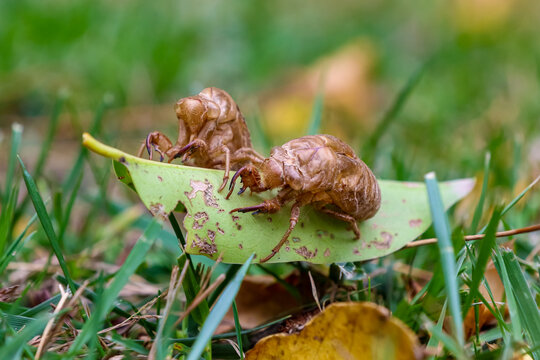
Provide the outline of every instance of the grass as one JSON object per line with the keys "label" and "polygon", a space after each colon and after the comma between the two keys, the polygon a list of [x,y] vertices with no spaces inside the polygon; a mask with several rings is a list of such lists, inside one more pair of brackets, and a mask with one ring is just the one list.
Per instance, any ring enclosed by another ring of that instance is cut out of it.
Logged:
{"label": "grass", "polygon": [[[494,238],[497,231],[540,223],[538,143],[540,108],[540,46],[536,40],[538,7],[523,3],[490,15],[461,1],[452,5],[427,2],[417,9],[395,3],[326,5],[317,1],[307,8],[301,2],[231,2],[208,7],[198,3],[128,1],[119,6],[107,2],[41,3],[35,0],[0,3],[0,320],[0,358],[34,359],[47,321],[54,320],[42,359],[89,357],[241,358],[263,335],[273,333],[316,307],[314,296],[325,306],[331,301],[373,301],[387,308],[414,330],[430,358],[510,358],[524,354],[540,360],[538,235],[521,234],[508,238]],[[288,125],[269,122],[271,99],[295,98],[293,110],[305,106],[308,115],[297,128],[338,135],[355,147],[380,178],[415,182],[434,170],[440,180],[473,176],[480,178],[472,195],[445,214],[438,200],[436,179],[426,179],[434,224],[421,238],[438,237],[438,244],[401,250],[389,256],[364,263],[314,266],[306,262],[258,266],[217,264],[203,257],[185,255],[180,214],[173,215],[161,227],[140,205],[134,194],[111,177],[111,164],[88,153],[79,143],[80,132],[87,131],[133,153],[149,130],[176,131],[173,111],[158,117],[160,107],[170,108],[177,98],[194,94],[207,84],[222,87],[231,93],[245,114],[256,148],[266,155],[277,141],[272,127]],[[364,66],[337,79],[317,75],[309,81],[301,80],[313,72],[312,64],[347,44],[355,44],[356,63]],[[58,285],[69,287],[69,305],[52,315],[61,298]],[[253,304],[246,307],[242,279],[245,286],[255,286]],[[260,315],[257,305],[269,303],[257,326],[244,323]],[[483,240],[463,242],[463,235],[486,234]],[[269,309],[290,299],[291,305],[279,311]],[[255,283],[260,280],[270,283],[272,292]],[[215,331],[224,316],[229,327]],[[313,96],[301,102],[310,85]],[[344,84],[342,92],[333,93],[336,84]]]}

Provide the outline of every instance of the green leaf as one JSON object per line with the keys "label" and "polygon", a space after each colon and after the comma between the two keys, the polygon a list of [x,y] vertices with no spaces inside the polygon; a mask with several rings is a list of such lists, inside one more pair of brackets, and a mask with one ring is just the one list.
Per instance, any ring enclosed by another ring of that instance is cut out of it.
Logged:
{"label": "green leaf", "polygon": [[[193,254],[203,254],[215,259],[221,254],[224,263],[242,263],[253,253],[257,254],[256,260],[265,257],[279,241],[289,224],[290,207],[286,206],[279,212],[271,215],[229,214],[232,209],[254,205],[275,195],[275,192],[238,196],[238,194],[225,201],[225,192],[218,194],[217,189],[222,182],[223,171],[161,163],[136,157],[100,143],[89,135],[85,133],[83,142],[90,150],[119,162],[114,168],[125,167],[118,175],[120,180],[132,185],[147,208],[156,216],[164,218],[181,203],[186,207],[187,215],[184,220],[184,227],[187,231],[186,238],[186,252]],[[284,246],[269,262],[309,261],[313,263],[352,262],[380,257],[396,251],[423,233],[430,225],[431,220],[425,187],[423,183],[380,181],[382,196],[382,207],[376,216],[360,224],[361,239],[357,241],[345,222],[338,221],[307,206],[302,208],[299,222]],[[445,210],[469,192],[474,184],[474,179],[460,179],[439,184]]]}
{"label": "green leaf", "polygon": [[243,346],[242,341],[242,334],[241,336],[242,329],[241,325],[239,321],[238,310],[237,311],[236,301],[233,301],[232,304],[233,313],[235,325],[235,329],[237,337],[237,342],[240,352],[241,359],[243,360],[244,358]]}

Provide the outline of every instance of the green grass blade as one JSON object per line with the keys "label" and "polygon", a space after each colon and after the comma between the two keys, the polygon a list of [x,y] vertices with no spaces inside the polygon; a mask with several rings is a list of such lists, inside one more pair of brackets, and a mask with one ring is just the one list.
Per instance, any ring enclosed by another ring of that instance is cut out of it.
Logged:
{"label": "green grass blade", "polygon": [[[436,325],[432,326],[436,328],[440,331],[441,333],[443,329],[444,320],[446,316],[447,305],[447,301],[445,301],[442,308]],[[439,343],[440,338],[432,335],[428,342],[426,347],[427,349],[432,348],[437,348]],[[431,356],[427,359],[435,359],[435,356]]]}
{"label": "green grass blade", "polygon": [[[290,315],[285,316],[265,324],[249,329],[243,330],[240,335],[249,335],[257,332],[261,330],[280,323],[292,317]],[[191,345],[196,341],[197,337],[185,337],[181,338],[170,339],[171,342],[182,343],[182,344]],[[220,340],[225,339],[232,338],[236,336],[236,332],[232,333],[224,333],[212,336],[212,340]]]}
{"label": "green grass blade", "polygon": [[[518,202],[525,196],[527,192],[533,188],[540,180],[540,176],[539,176],[532,182],[519,194],[502,210],[500,217],[502,218],[508,211],[512,209],[514,205]],[[479,233],[484,233],[487,227],[487,225],[481,229]]]}
{"label": "green grass blade", "polygon": [[235,324],[235,328],[237,340],[238,348],[239,346],[240,355],[242,360],[244,359],[244,355],[242,341],[242,328],[239,320],[238,311],[236,304],[236,303],[235,299],[232,303],[233,315]]}
{"label": "green grass blade", "polygon": [[8,160],[4,188],[4,193],[2,197],[2,208],[5,209],[11,192],[12,185],[14,178],[16,159],[19,149],[22,138],[23,126],[15,122],[12,126],[11,148]]}
{"label": "green grass blade", "polygon": [[26,344],[29,341],[35,336],[41,333],[44,329],[51,316],[44,316],[33,320],[29,323],[18,333],[14,336],[7,338],[5,342],[0,349],[0,359],[19,359],[21,355],[22,349]]}
{"label": "green grass blade", "polygon": [[378,144],[380,140],[402,109],[412,92],[419,83],[422,76],[433,61],[433,57],[427,61],[408,78],[406,83],[400,90],[388,110],[384,114],[373,133],[367,141],[361,153],[363,161],[372,166]]}
{"label": "green grass blade", "polygon": [[[506,301],[508,309],[510,316],[510,330],[514,341],[522,341],[522,324],[521,319],[519,315],[517,303],[512,290],[512,284],[508,275],[505,263],[503,260],[500,248],[496,246],[495,251],[495,255],[493,259],[495,265],[505,289],[506,297]],[[511,345],[507,343],[507,346]]]}
{"label": "green grass blade", "polygon": [[457,359],[468,359],[468,357],[464,350],[464,346],[456,341],[455,339],[443,332],[443,330],[439,327],[428,320],[427,322],[428,324],[427,329],[431,332],[432,338],[439,342],[443,343],[444,347],[449,351],[455,355]]}
{"label": "green grass blade", "polygon": [[445,283],[449,304],[450,312],[452,316],[455,338],[462,347],[464,344],[464,338],[458,282],[456,275],[456,267],[453,246],[451,240],[451,233],[448,221],[442,202],[437,183],[436,177],[434,173],[428,173],[425,177],[429,201],[435,232],[438,239],[437,243],[441,260]]}
{"label": "green grass blade", "polygon": [[0,252],[4,252],[3,251],[6,245],[10,239],[13,226],[13,222],[15,209],[19,191],[19,186],[17,183],[11,190],[7,200],[7,203],[1,208],[2,210],[0,214]]}
{"label": "green grass blade", "polygon": [[237,273],[234,278],[225,289],[208,316],[201,330],[197,339],[193,345],[189,354],[187,360],[198,360],[203,352],[206,346],[210,340],[215,330],[225,315],[234,300],[235,297],[245,276],[253,258],[254,254],[252,254],[246,262],[242,266]]}
{"label": "green grass blade", "polygon": [[[145,329],[149,334],[153,334],[156,328],[155,323],[152,323],[144,319],[140,319],[139,322]],[[99,298],[98,294],[86,288],[83,293],[86,298],[95,303],[97,303]],[[120,316],[127,318],[131,316],[131,314],[119,307],[119,306],[114,305],[111,311]],[[66,279],[60,275],[55,277],[60,284],[66,285],[67,283]],[[75,282],[75,287],[78,289],[81,285]],[[38,305],[37,307],[48,302],[48,300],[43,303]],[[33,308],[29,310],[33,310]]]}
{"label": "green grass blade", "polygon": [[240,268],[242,266],[238,264],[230,264],[229,268],[228,269],[225,274],[225,278],[217,287],[213,293],[209,296],[207,301],[209,306],[211,307],[228,284]]}
{"label": "green grass blade", "polygon": [[485,238],[477,242],[479,245],[478,259],[474,265],[471,282],[469,285],[469,293],[463,309],[463,313],[466,314],[472,303],[474,298],[479,294],[479,287],[484,277],[485,270],[493,249],[496,245],[496,238],[495,236],[499,222],[501,210],[496,208],[487,227]]}
{"label": "green grass blade", "polygon": [[[196,297],[200,290],[199,279],[191,260],[189,260],[189,267],[187,271],[182,284],[186,298],[188,304],[190,304]],[[205,299],[189,314],[198,325],[203,325],[209,313],[209,306],[207,300]],[[179,268],[183,268],[188,258],[186,252],[179,257],[177,261]]]}
{"label": "green grass blade", "polygon": [[315,135],[320,133],[321,124],[324,105],[324,90],[325,76],[324,71],[320,76],[318,88],[316,96],[314,100],[310,122],[307,131],[307,135]]}
{"label": "green grass blade", "polygon": [[40,177],[42,173],[44,167],[52,145],[55,136],[57,132],[59,120],[67,95],[64,91],[58,96],[53,108],[52,113],[50,118],[48,130],[44,141],[41,146],[41,150],[34,170],[33,177],[36,179]]}
{"label": "green grass blade", "polygon": [[158,360],[165,359],[169,345],[168,341],[164,339],[164,335],[173,332],[175,324],[175,317],[171,316],[173,312],[177,312],[175,303],[177,299],[177,295],[184,277],[189,268],[189,263],[184,263],[184,266],[181,271],[178,267],[174,268],[170,279],[166,303],[165,308],[159,322],[155,337],[154,338],[149,358]]}
{"label": "green grass blade", "polygon": [[67,203],[66,207],[63,212],[63,217],[60,225],[58,237],[60,245],[64,243],[63,242],[64,237],[70,218],[72,209],[77,195],[81,185],[84,173],[84,168],[79,175],[77,180],[73,188]]}
{"label": "green grass blade", "polygon": [[0,275],[2,275],[9,264],[14,257],[20,250],[28,240],[29,240],[34,236],[36,232],[32,232],[26,237],[24,237],[29,227],[35,220],[35,216],[34,216],[22,233],[18,236],[16,240],[11,243],[8,249],[4,252],[0,261]]}
{"label": "green grass blade", "polygon": [[19,162],[23,172],[23,177],[30,197],[34,205],[36,212],[51,246],[57,258],[62,271],[68,282],[68,285],[73,294],[76,290],[68,268],[62,253],[51,221],[42,198],[36,185],[32,177],[27,170],[21,158],[19,157]]}
{"label": "green grass blade", "polygon": [[489,174],[491,159],[491,153],[487,152],[485,156],[483,179],[481,194],[476,208],[474,214],[470,229],[470,233],[476,233],[482,215],[488,183],[489,178]]}
{"label": "green grass blade", "polygon": [[501,249],[502,258],[508,277],[511,288],[507,290],[512,292],[516,301],[517,309],[526,336],[530,343],[530,347],[536,349],[532,353],[534,360],[540,360],[540,313],[525,277],[520,267],[515,254],[510,249]]}
{"label": "green grass blade", "polygon": [[[190,255],[185,252],[178,258],[177,262],[180,269],[183,268],[186,260],[189,260],[189,267],[182,284],[186,297],[187,302],[190,303],[194,300],[200,290],[199,283],[199,278],[196,272]],[[191,312],[190,317],[198,324],[202,326],[209,312],[208,300],[204,300]],[[172,211],[169,215],[169,220],[181,246],[182,249],[185,249],[186,243],[178,223]]]}
{"label": "green grass blade", "polygon": [[[186,244],[185,239],[182,233],[179,225],[175,217],[173,212],[172,211],[169,215],[169,220],[181,247],[181,248],[185,249]],[[190,264],[192,264],[192,262],[190,258],[190,255],[186,253],[186,256],[189,261],[190,259]]]}
{"label": "green grass blade", "polygon": [[125,286],[129,279],[144,260],[146,255],[156,239],[161,229],[161,221],[154,219],[132,249],[124,263],[116,274],[111,284],[103,292],[98,301],[94,312],[88,321],[84,325],[81,331],[70,348],[69,353],[75,355],[80,349],[85,344],[95,336],[105,318],[113,306],[121,289]]}
{"label": "green grass blade", "polygon": [[524,197],[526,193],[540,181],[540,176],[539,176],[530,184],[517,196],[505,207],[501,213],[501,217],[502,217],[520,200]]}
{"label": "green grass blade", "polygon": [[[81,144],[79,153],[71,170],[64,183],[62,187],[64,191],[71,189],[74,185],[79,174],[82,172],[84,164],[84,160],[87,156],[88,150]],[[89,133],[94,134],[98,134],[101,128],[102,120],[106,111],[110,105],[111,101],[108,96],[105,96],[98,107],[94,116],[92,123],[90,127]]]}
{"label": "green grass blade", "polygon": [[142,355],[148,355],[149,351],[138,341],[128,338],[123,337],[115,332],[111,333],[111,337],[113,341],[122,345],[127,349]]}

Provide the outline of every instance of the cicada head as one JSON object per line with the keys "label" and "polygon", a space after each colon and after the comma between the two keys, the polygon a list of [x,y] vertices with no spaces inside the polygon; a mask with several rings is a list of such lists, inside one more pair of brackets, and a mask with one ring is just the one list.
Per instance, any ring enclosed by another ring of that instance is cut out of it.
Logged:
{"label": "cicada head", "polygon": [[277,161],[272,158],[268,158],[261,163],[256,165],[252,164],[245,165],[236,172],[232,178],[229,186],[230,190],[226,198],[228,199],[234,190],[236,179],[240,177],[243,185],[238,194],[242,194],[248,188],[253,192],[262,192],[283,185],[283,172],[282,168]]}
{"label": "cicada head", "polygon": [[202,128],[207,121],[213,121],[217,120],[220,114],[220,111],[216,104],[206,99],[196,96],[180,99],[175,105],[175,110],[178,119],[184,123],[191,134],[197,134]]}

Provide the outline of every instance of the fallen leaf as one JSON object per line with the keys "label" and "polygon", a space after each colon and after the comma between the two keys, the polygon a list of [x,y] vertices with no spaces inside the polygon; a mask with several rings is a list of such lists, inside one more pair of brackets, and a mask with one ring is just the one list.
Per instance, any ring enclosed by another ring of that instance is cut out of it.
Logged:
{"label": "fallen leaf", "polygon": [[314,63],[309,66],[291,72],[277,82],[278,86],[262,96],[261,106],[262,118],[265,124],[266,131],[271,138],[283,140],[290,139],[291,134],[300,136],[306,129],[313,110],[313,104],[323,80],[324,106],[324,118],[331,121],[324,122],[323,127],[326,131],[331,128],[331,133],[344,139],[351,134],[350,128],[368,130],[374,127],[373,117],[377,103],[376,94],[378,93],[373,77],[377,56],[375,46],[366,38],[356,38],[329,54],[320,58]]}
{"label": "fallen leaf", "polygon": [[[289,224],[290,206],[286,206],[278,213],[253,216],[249,214],[229,213],[232,209],[255,205],[274,196],[276,191],[250,195],[234,196],[226,201],[225,192],[217,193],[224,171],[162,163],[139,158],[98,142],[87,134],[83,134],[83,144],[92,151],[115,160],[114,167],[119,179],[137,192],[141,200],[154,216],[166,218],[171,211],[185,207],[186,251],[192,254],[202,254],[214,259],[221,256],[224,263],[243,263],[254,252],[257,259],[265,258],[279,241]],[[431,218],[424,183],[388,181],[381,180],[382,203],[379,212],[372,218],[359,224],[361,239],[357,241],[345,222],[338,221],[308,206],[302,208],[298,224],[281,250],[268,262],[308,261],[314,263],[351,262],[371,259],[387,255],[398,250],[419,236],[430,226]],[[446,209],[467,194],[474,185],[474,179],[461,179],[440,183],[440,190]]]}
{"label": "fallen leaf", "polygon": [[[301,304],[300,299],[296,299],[287,289],[276,281],[275,278],[269,275],[258,275],[256,276],[246,276],[243,281],[239,291],[236,297],[236,302],[240,324],[245,329],[250,329],[275,319],[275,318],[288,313],[293,309],[298,308]],[[235,327],[232,308],[231,308],[218,328],[217,333],[228,332]],[[296,274],[291,274],[284,280],[288,282],[298,277]]]}
{"label": "fallen leaf", "polygon": [[390,316],[389,310],[373,303],[363,302],[350,302],[348,303],[335,303],[329,306],[321,313],[308,322],[302,331],[294,335],[276,334],[262,339],[246,355],[246,360],[285,359],[338,359],[422,359],[422,352],[415,334],[399,320]]}

